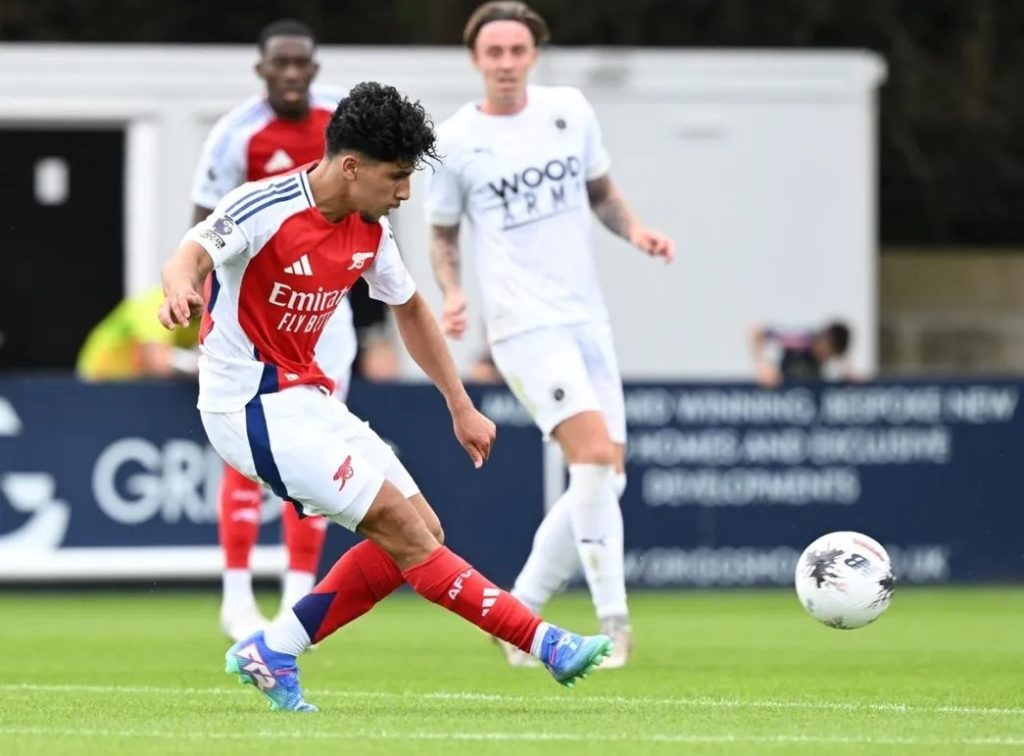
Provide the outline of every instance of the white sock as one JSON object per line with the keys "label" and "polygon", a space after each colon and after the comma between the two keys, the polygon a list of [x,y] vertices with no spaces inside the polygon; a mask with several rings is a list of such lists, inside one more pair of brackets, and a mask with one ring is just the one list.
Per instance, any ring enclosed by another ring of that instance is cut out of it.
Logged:
{"label": "white sock", "polygon": [[287,570],[282,577],[282,593],[281,610],[289,609],[301,598],[310,593],[315,583],[315,575],[309,572],[293,570]]}
{"label": "white sock", "polygon": [[292,609],[280,613],[267,627],[264,632],[264,641],[271,650],[295,656],[301,655],[310,645],[310,637]]}
{"label": "white sock", "polygon": [[247,569],[227,569],[223,571],[222,582],[223,589],[222,598],[222,606],[228,610],[245,609],[256,605],[252,584],[252,572]]}
{"label": "white sock", "polygon": [[579,566],[571,519],[571,502],[567,497],[567,492],[558,499],[547,514],[536,532],[528,558],[516,580],[511,594],[536,614],[540,614],[547,601],[567,583]]}
{"label": "white sock", "polygon": [[566,495],[571,501],[571,518],[576,547],[598,617],[628,615],[624,577],[623,522],[620,506],[614,491],[614,468],[610,465],[574,464],[569,467],[570,482]]}
{"label": "white sock", "polygon": [[542,642],[547,632],[551,627],[549,623],[541,622],[538,626],[531,644],[530,654],[540,660],[541,657]]}

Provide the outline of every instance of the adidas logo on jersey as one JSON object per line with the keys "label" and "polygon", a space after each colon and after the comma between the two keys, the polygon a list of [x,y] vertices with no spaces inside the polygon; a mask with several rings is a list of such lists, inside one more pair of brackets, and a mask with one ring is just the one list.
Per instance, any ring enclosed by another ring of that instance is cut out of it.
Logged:
{"label": "adidas logo on jersey", "polygon": [[287,152],[279,148],[272,155],[264,165],[264,172],[268,174],[280,173],[294,167],[294,161]]}
{"label": "adidas logo on jersey", "polygon": [[308,258],[308,254],[303,254],[298,261],[284,268],[284,272],[289,274],[303,276],[312,276],[313,274]]}

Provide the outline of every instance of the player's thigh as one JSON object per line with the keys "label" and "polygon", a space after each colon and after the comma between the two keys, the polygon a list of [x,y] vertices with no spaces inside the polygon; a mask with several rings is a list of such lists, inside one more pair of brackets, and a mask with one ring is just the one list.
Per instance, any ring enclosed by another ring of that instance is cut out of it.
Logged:
{"label": "player's thigh", "polygon": [[415,481],[394,452],[393,448],[376,433],[367,421],[360,418],[349,410],[347,406],[337,401],[338,406],[331,416],[332,429],[363,457],[384,474],[385,478],[395,485],[405,498],[411,498],[419,494],[419,488]]}
{"label": "player's thigh", "polygon": [[228,480],[232,471],[251,480],[258,480],[254,462],[247,437],[244,411],[228,412],[214,412],[200,411],[200,417],[210,444],[225,463],[224,481]]}
{"label": "player's thigh", "polygon": [[421,563],[439,546],[439,542],[431,533],[421,513],[411,500],[407,498],[389,481],[384,482],[358,526],[357,531],[373,541],[391,556],[401,570]]}
{"label": "player's thigh", "polygon": [[397,488],[402,495],[410,501],[414,508],[420,515],[430,532],[439,542],[443,542],[443,531],[439,518],[420,491],[415,481],[394,452],[393,448],[378,435],[367,422],[355,415],[343,404],[345,415],[339,421],[338,428],[341,435],[372,464],[384,474],[385,478]]}
{"label": "player's thigh", "polygon": [[589,464],[614,465],[617,461],[616,449],[609,435],[605,416],[598,410],[588,410],[569,417],[554,428],[552,434],[561,447],[564,457],[568,464]]}
{"label": "player's thigh", "polygon": [[440,520],[432,508],[420,492],[418,485],[396,455],[392,447],[379,436],[368,423],[351,412],[346,406],[342,405],[344,413],[339,415],[336,424],[337,431],[345,440],[377,469],[383,473],[386,479],[397,488],[402,495],[410,501],[425,523],[429,531],[438,542],[443,542],[444,536]]}
{"label": "player's thigh", "polygon": [[573,334],[601,412],[606,420],[609,435],[613,443],[620,447],[626,443],[626,426],[624,396],[622,381],[611,329],[606,323],[589,323],[573,327]]}
{"label": "player's thigh", "polygon": [[300,503],[307,514],[321,514],[351,530],[355,530],[383,485],[385,474],[342,430],[350,421],[347,411],[339,402],[313,388],[297,387],[255,398],[246,408],[246,431],[257,474],[278,496]]}
{"label": "player's thigh", "polygon": [[527,410],[546,438],[551,437],[553,430],[567,419],[584,412],[601,410],[598,398],[591,383],[583,357],[570,330],[564,327],[553,327],[528,332],[492,344],[492,358],[512,391]]}
{"label": "player's thigh", "polygon": [[420,492],[408,498],[411,504],[420,515],[430,532],[439,543],[444,543],[444,534],[442,525],[438,516],[429,503]]}

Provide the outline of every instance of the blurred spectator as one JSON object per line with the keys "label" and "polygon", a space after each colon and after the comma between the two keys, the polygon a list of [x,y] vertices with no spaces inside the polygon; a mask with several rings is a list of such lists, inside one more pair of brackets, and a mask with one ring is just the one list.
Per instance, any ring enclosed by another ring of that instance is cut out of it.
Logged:
{"label": "blurred spectator", "polygon": [[171,377],[177,375],[195,375],[197,371],[198,320],[186,328],[169,331],[158,322],[156,314],[163,300],[163,293],[160,287],[155,287],[141,294],[124,299],[90,331],[78,355],[76,369],[80,378],[90,381],[105,381],[128,380],[149,377]]}
{"label": "blurred spectator", "polygon": [[758,324],[751,330],[750,345],[755,364],[755,378],[762,387],[773,388],[786,382],[823,380],[831,376],[847,379],[854,377],[845,358],[850,344],[851,334],[849,326],[843,321],[837,320],[828,323],[818,329],[782,329]]}
{"label": "blurred spectator", "polygon": [[370,297],[365,280],[361,279],[353,287],[347,297],[351,304],[353,313],[353,321],[358,341],[358,353],[353,369],[354,374],[372,381],[388,381],[398,379],[400,368],[399,355],[388,325],[387,307],[381,302]]}

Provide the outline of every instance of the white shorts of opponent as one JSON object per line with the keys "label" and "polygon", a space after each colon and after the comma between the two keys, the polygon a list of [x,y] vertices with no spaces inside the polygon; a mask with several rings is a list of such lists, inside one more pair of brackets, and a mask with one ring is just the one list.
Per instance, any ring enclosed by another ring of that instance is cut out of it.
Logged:
{"label": "white shorts of opponent", "polygon": [[268,486],[280,497],[300,503],[307,515],[321,514],[354,531],[362,520],[386,479],[392,482],[406,498],[418,493],[418,486],[390,448],[367,423],[351,413],[344,404],[315,387],[302,385],[256,396],[243,410],[227,413],[201,412],[202,421],[212,446],[225,461],[243,474]]}
{"label": "white shorts of opponent", "polygon": [[599,411],[604,415],[612,442],[624,444],[626,440],[626,429],[623,390],[610,327],[605,323],[583,323],[533,330],[501,340],[491,345],[492,358],[511,390],[531,415],[547,440],[560,423],[584,411]]}

